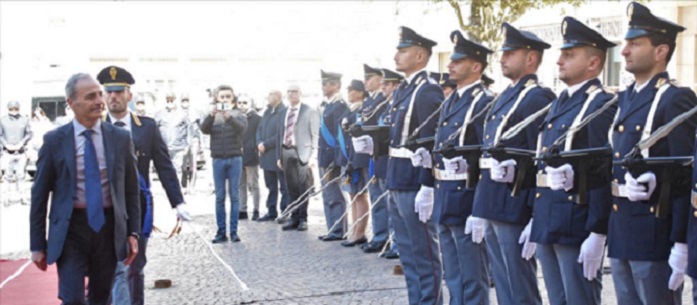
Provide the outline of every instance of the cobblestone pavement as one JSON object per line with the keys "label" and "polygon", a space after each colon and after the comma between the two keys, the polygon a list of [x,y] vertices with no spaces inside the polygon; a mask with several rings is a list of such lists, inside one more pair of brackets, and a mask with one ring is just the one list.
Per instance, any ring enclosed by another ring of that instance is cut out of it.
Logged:
{"label": "cobblestone pavement", "polygon": [[[357,248],[344,248],[337,242],[321,242],[316,238],[326,230],[321,203],[318,196],[312,199],[309,211],[309,230],[305,232],[291,231],[284,233],[276,222],[261,223],[248,220],[240,220],[238,232],[242,239],[241,243],[227,243],[212,245],[215,252],[237,272],[237,276],[249,286],[249,291],[243,291],[233,277],[216,259],[206,245],[215,234],[214,197],[208,187],[208,173],[204,173],[199,181],[197,193],[187,196],[187,201],[195,220],[190,224],[185,224],[180,234],[168,239],[162,233],[151,238],[148,247],[148,263],[145,269],[146,291],[146,304],[359,304],[407,304],[407,297],[403,275],[393,275],[393,268],[400,261],[377,258],[377,254],[365,254]],[[28,206],[15,205],[0,208],[0,230],[2,234],[0,258],[10,259],[28,256]],[[166,202],[166,197],[158,182],[154,183],[156,225],[168,233],[173,228],[175,215]],[[611,276],[607,274],[603,278],[602,304],[616,304]],[[154,281],[159,279],[172,279],[172,288],[154,289]],[[691,280],[686,281],[683,304],[690,303]],[[544,305],[548,304],[542,276],[539,272],[538,279]],[[490,292],[492,304],[497,305],[494,288]],[[443,284],[445,301],[447,305],[448,295],[447,290]],[[198,231],[205,239],[200,239],[194,230]],[[262,189],[262,200],[267,196]],[[26,245],[22,250],[15,250]]]}

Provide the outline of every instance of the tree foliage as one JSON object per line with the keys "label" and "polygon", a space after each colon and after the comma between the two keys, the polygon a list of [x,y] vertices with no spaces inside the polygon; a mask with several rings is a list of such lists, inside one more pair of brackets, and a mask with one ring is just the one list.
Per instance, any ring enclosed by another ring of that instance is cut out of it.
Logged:
{"label": "tree foliage", "polygon": [[[470,38],[488,45],[491,49],[495,50],[499,49],[502,42],[501,31],[500,29],[503,22],[513,23],[525,13],[529,10],[560,4],[568,4],[577,7],[586,2],[586,0],[430,0],[435,3],[447,2],[452,8],[458,20],[460,28]],[[469,10],[470,19],[466,21],[463,15],[463,10]]]}

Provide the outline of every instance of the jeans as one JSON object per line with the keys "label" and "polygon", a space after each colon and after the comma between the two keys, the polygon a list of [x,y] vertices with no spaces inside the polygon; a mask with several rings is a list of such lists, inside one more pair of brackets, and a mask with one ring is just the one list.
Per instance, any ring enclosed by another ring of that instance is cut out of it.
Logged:
{"label": "jeans", "polygon": [[146,253],[148,238],[142,235],[138,241],[138,247],[139,251],[136,257],[130,266],[124,265],[123,261],[119,261],[117,264],[112,292],[112,305],[144,305],[144,291],[145,287],[143,270],[147,262]]}
{"label": "jeans", "polygon": [[239,188],[240,176],[242,172],[242,159],[240,155],[234,157],[222,159],[218,158],[213,158],[213,175],[215,188],[216,202],[216,219],[218,228],[217,235],[226,235],[226,225],[225,220],[226,216],[225,201],[225,194],[226,188],[225,183],[227,179],[231,206],[230,217],[229,215],[230,232],[236,232],[240,207],[239,194]]}
{"label": "jeans", "polygon": [[268,210],[268,215],[274,217],[278,216],[277,204],[279,195],[279,184],[280,186],[281,199],[280,208],[281,212],[283,212],[289,203],[289,196],[284,174],[282,171],[270,170],[264,170],[264,176],[265,184],[269,192],[266,205]]}

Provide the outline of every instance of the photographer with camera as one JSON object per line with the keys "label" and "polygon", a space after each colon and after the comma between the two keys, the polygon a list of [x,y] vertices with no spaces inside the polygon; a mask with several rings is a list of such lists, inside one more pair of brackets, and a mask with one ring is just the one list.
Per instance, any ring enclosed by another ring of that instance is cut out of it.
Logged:
{"label": "photographer with camera", "polygon": [[225,85],[221,85],[215,91],[215,103],[209,115],[205,117],[200,127],[203,134],[210,135],[210,149],[213,162],[213,175],[215,187],[216,203],[216,216],[218,231],[212,243],[221,243],[228,240],[226,233],[225,182],[229,181],[229,192],[231,205],[230,226],[230,239],[234,242],[239,242],[240,238],[237,234],[237,226],[240,206],[239,189],[240,176],[242,171],[242,136],[247,126],[247,120],[245,114],[238,109],[235,96],[232,87]]}

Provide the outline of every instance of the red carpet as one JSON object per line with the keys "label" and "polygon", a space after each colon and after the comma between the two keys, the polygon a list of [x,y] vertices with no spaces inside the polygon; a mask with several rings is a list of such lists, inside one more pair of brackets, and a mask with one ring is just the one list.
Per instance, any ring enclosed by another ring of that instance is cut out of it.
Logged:
{"label": "red carpet", "polygon": [[[58,279],[55,265],[49,265],[46,273],[39,270],[35,265],[31,264],[18,276],[5,285],[0,291],[0,304],[5,305],[51,305],[60,304],[60,300],[57,297],[58,286],[57,281]],[[0,260],[0,283],[16,272],[27,260],[23,259],[14,261]]]}

